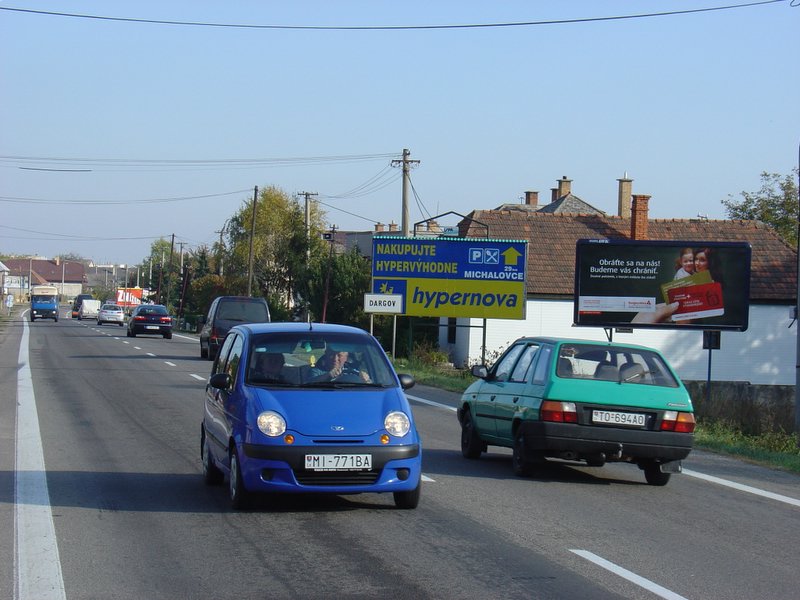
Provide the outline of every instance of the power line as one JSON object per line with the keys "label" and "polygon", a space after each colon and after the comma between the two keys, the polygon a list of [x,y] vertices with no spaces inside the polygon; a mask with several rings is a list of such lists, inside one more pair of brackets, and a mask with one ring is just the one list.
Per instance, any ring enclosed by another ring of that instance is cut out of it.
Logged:
{"label": "power line", "polygon": [[391,165],[387,165],[378,173],[363,183],[347,192],[340,193],[335,195],[323,195],[323,197],[331,199],[339,199],[360,197],[374,193],[390,185],[399,179],[400,175],[392,169]]}
{"label": "power line", "polygon": [[379,223],[379,221],[374,220],[359,214],[354,213],[332,205],[328,204],[318,200],[317,202],[321,205],[325,206],[332,209],[369,222],[373,224]]}
{"label": "power line", "polygon": [[47,205],[58,204],[83,204],[96,206],[107,205],[144,204],[179,202],[191,200],[196,200],[231,195],[241,194],[250,190],[245,189],[233,191],[210,194],[193,196],[147,199],[117,200],[86,200],[66,199],[60,200],[36,198],[5,196],[0,196],[0,202],[16,203],[21,204],[43,204]]}
{"label": "power line", "polygon": [[[714,7],[625,15],[532,21],[466,24],[375,26],[323,26],[301,25],[270,25],[180,21],[118,17],[26,9],[0,6],[0,10],[22,13],[94,20],[146,24],[225,28],[272,30],[308,30],[331,31],[393,31],[426,30],[475,29],[557,25],[672,16],[737,9],[786,2],[790,0],[764,0],[760,1]],[[791,0],[788,5],[796,7],[795,0]]]}
{"label": "power line", "polygon": [[22,165],[34,164],[86,166],[95,168],[109,166],[127,168],[158,167],[188,168],[253,167],[284,166],[301,166],[324,163],[350,163],[388,159],[398,156],[396,152],[392,153],[350,155],[297,157],[247,158],[215,159],[135,159],[113,158],[59,157],[44,157],[13,155],[0,155],[0,163],[10,163],[18,168],[26,168]]}

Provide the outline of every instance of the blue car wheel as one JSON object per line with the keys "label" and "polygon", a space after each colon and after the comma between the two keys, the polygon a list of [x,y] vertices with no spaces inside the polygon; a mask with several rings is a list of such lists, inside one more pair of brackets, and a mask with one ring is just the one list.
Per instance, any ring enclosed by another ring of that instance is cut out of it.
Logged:
{"label": "blue car wheel", "polygon": [[216,485],[223,482],[224,477],[223,472],[217,467],[211,454],[210,446],[204,431],[203,430],[201,443],[202,463],[203,475],[205,483],[209,485]]}
{"label": "blue car wheel", "polygon": [[237,453],[235,449],[231,449],[229,483],[229,498],[231,506],[234,510],[239,510],[245,508],[249,499],[249,493],[245,488],[240,464]]}
{"label": "blue car wheel", "polygon": [[421,480],[418,481],[416,486],[413,490],[401,492],[394,492],[393,495],[396,507],[400,509],[414,509],[418,506],[421,494]]}

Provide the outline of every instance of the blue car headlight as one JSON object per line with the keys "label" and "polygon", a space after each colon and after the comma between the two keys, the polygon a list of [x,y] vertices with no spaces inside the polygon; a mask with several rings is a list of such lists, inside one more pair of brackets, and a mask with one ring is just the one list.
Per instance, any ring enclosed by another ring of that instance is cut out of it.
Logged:
{"label": "blue car headlight", "polygon": [[271,411],[266,411],[259,414],[257,418],[257,425],[260,431],[266,435],[272,437],[276,437],[282,435],[286,430],[286,423],[283,417],[278,413]]}
{"label": "blue car headlight", "polygon": [[393,411],[386,415],[384,422],[384,426],[388,433],[396,437],[403,437],[410,431],[411,425],[410,419],[405,413],[398,411]]}

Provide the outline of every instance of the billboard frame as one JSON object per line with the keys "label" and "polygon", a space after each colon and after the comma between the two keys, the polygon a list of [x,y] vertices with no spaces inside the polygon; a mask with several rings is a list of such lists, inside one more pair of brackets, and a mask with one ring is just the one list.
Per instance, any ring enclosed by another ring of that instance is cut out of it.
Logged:
{"label": "billboard frame", "polygon": [[[635,328],[693,330],[746,331],[749,322],[750,276],[752,249],[749,242],[665,240],[581,239],[576,240],[573,307],[573,325],[578,327]],[[719,270],[694,273],[681,277],[673,271],[677,265],[669,263],[669,257],[676,257],[683,248],[711,249],[713,255],[719,257]],[[662,322],[650,321],[666,307],[671,308],[677,303],[676,316]]]}

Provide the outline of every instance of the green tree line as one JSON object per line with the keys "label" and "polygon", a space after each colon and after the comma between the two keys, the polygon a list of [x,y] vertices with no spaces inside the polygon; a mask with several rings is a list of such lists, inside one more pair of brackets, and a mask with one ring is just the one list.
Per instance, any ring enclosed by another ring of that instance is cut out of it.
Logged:
{"label": "green tree line", "polygon": [[[333,247],[334,241],[325,226],[324,213],[312,201],[307,224],[305,207],[300,201],[276,187],[268,187],[258,191],[254,218],[252,198],[243,202],[239,210],[224,223],[220,240],[210,246],[202,245],[181,255],[170,239],[159,239],[152,243],[149,254],[138,264],[140,285],[151,290],[150,300],[165,304],[178,316],[189,317],[205,313],[213,299],[220,295],[247,295],[249,286],[251,295],[267,298],[274,320],[311,320],[354,324],[363,327],[368,324],[368,316],[363,313],[363,294],[369,291],[371,276],[371,263],[355,248],[343,252]],[[250,268],[251,230],[253,251],[252,284]],[[137,271],[129,269],[130,286]]]}

